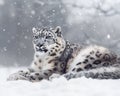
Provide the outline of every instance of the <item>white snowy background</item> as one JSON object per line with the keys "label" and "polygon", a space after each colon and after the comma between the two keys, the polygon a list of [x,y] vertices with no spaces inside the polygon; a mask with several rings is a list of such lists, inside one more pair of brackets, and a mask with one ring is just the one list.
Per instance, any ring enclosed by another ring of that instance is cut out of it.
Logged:
{"label": "white snowy background", "polygon": [[64,38],[69,40],[72,42],[81,43],[94,44],[98,44],[109,48],[114,51],[118,54],[120,54],[120,15],[120,0],[0,0],[0,63],[0,96],[57,96],[102,96],[120,96],[120,80],[99,80],[87,79],[83,77],[81,78],[73,79],[68,81],[62,77],[58,79],[54,79],[53,81],[48,81],[44,80],[40,82],[33,83],[26,81],[15,81],[9,82],[5,80],[10,74],[15,72],[24,67],[29,66],[32,60],[34,52],[32,45],[32,30],[31,32],[32,27],[55,27],[58,25],[62,27],[62,31],[64,35]]}

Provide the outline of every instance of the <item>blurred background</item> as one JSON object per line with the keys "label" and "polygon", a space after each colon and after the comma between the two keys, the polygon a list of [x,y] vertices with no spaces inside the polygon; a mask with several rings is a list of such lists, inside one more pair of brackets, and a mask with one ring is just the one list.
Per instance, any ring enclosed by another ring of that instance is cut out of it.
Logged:
{"label": "blurred background", "polygon": [[0,66],[29,66],[33,58],[34,51],[32,45],[32,27],[54,27],[58,26],[58,25],[62,27],[62,31],[66,40],[71,40],[69,41],[79,43],[96,44],[101,45],[109,48],[114,51],[118,54],[120,54],[120,4],[120,0],[0,0],[0,63],[1,61]]}

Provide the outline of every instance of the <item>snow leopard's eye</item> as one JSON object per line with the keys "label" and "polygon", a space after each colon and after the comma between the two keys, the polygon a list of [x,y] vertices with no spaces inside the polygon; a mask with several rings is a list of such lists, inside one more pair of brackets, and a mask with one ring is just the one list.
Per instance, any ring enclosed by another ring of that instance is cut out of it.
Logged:
{"label": "snow leopard's eye", "polygon": [[40,37],[38,36],[34,36],[33,35],[34,39],[38,39]]}
{"label": "snow leopard's eye", "polygon": [[51,36],[46,36],[46,39],[51,39]]}
{"label": "snow leopard's eye", "polygon": [[52,39],[54,37],[50,34],[46,36],[46,39]]}

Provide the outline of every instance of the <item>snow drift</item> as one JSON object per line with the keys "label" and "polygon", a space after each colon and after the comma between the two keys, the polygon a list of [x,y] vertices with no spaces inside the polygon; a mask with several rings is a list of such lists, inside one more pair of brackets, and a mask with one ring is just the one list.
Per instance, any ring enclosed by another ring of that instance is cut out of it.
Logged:
{"label": "snow drift", "polygon": [[0,68],[0,77],[1,75],[0,82],[0,96],[57,96],[55,95],[60,96],[120,96],[119,85],[120,87],[120,80],[103,80],[89,79],[82,77],[83,78],[72,79],[68,81],[63,77],[55,79],[54,79],[51,81],[44,80],[40,82],[34,83],[33,83],[26,81],[18,80],[20,81],[6,81],[6,78],[12,73],[13,73],[20,69],[18,68]]}

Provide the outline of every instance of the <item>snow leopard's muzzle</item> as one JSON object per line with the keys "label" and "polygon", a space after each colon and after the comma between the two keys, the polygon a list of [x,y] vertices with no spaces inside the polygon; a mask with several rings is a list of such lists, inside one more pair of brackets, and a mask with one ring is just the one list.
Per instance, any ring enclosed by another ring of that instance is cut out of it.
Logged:
{"label": "snow leopard's muzzle", "polygon": [[46,47],[42,44],[37,44],[36,47],[36,51],[48,52],[46,51],[48,51]]}

